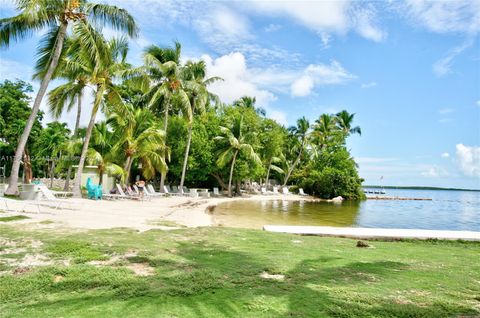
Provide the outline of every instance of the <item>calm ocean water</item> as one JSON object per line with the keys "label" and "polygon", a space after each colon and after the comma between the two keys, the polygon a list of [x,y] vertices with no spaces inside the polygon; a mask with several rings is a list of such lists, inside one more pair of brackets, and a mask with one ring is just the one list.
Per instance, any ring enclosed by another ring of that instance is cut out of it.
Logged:
{"label": "calm ocean water", "polygon": [[340,205],[324,202],[317,203],[299,202],[291,202],[279,200],[273,201],[239,201],[222,204],[215,209],[214,216],[217,222],[226,226],[254,228],[261,228],[264,224],[287,225],[312,225],[390,228],[450,230],[461,230],[480,231],[480,192],[466,191],[434,190],[408,190],[386,189],[388,196],[427,198],[432,198],[432,201],[369,200],[359,202],[345,202]]}

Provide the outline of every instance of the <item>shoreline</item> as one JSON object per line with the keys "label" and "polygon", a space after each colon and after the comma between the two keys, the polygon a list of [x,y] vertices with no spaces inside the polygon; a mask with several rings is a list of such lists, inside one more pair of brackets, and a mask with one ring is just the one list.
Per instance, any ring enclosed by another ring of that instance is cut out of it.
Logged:
{"label": "shoreline", "polygon": [[[25,212],[14,212],[10,211],[0,214],[0,216],[25,215],[29,218],[9,224],[31,226],[41,229],[74,229],[83,230],[98,229],[131,228],[141,232],[153,229],[169,230],[187,227],[218,226],[211,212],[217,206],[222,203],[242,200],[247,201],[282,200],[287,201],[298,201],[319,202],[323,200],[308,196],[290,195],[247,195],[240,197],[226,198],[228,197],[208,198],[174,197],[156,198],[149,201],[119,200],[114,201],[104,200],[97,201],[85,199],[66,199],[74,204],[75,209],[57,209],[42,207],[40,214],[32,206]],[[11,204],[15,208],[22,206],[19,200],[18,207],[16,203]]]}

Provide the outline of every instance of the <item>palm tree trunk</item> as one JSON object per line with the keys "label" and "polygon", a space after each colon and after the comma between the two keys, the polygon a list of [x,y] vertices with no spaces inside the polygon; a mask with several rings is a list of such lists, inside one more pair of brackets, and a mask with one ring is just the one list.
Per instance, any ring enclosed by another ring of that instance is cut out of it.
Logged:
{"label": "palm tree trunk", "polygon": [[50,178],[50,188],[54,187],[53,186],[54,176],[55,163],[53,159],[52,159],[51,163]]}
{"label": "palm tree trunk", "polygon": [[[164,125],[165,135],[165,144],[167,145],[166,140],[167,142],[168,125],[168,121],[169,105],[169,101],[166,102],[165,111]],[[164,193],[164,187],[167,171],[167,170],[161,172],[160,187],[160,192]]]}
{"label": "palm tree trunk", "polygon": [[21,159],[24,153],[25,147],[40,106],[42,100],[48,87],[50,81],[57,66],[62,50],[68,23],[69,22],[63,21],[60,25],[51,62],[45,75],[41,82],[40,87],[35,99],[30,116],[29,117],[27,123],[19,140],[15,154],[10,175],[10,179],[8,188],[5,194],[12,195],[18,195],[18,177]]}
{"label": "palm tree trunk", "polygon": [[233,196],[232,195],[232,181],[234,166],[236,161],[237,153],[238,155],[238,150],[236,150],[234,154],[231,166],[229,178],[228,191],[229,197]]}
{"label": "palm tree trunk", "polygon": [[81,176],[84,166],[89,144],[95,122],[95,118],[101,101],[103,97],[104,90],[97,86],[97,90],[93,107],[90,120],[88,125],[82,150],[77,171],[73,188],[73,196],[81,199]]}
{"label": "palm tree trunk", "polygon": [[126,173],[125,183],[128,185],[130,176],[130,172],[131,164],[132,159],[131,156],[128,156],[124,166],[124,170]]}
{"label": "palm tree trunk", "polygon": [[291,174],[300,161],[301,156],[303,151],[301,150],[298,155],[296,159],[288,171],[286,176],[284,180],[283,186],[286,186],[287,183],[291,175]]}
{"label": "palm tree trunk", "polygon": [[[82,93],[80,91],[80,93],[77,98],[77,112],[76,121],[73,134],[73,137],[76,138],[78,134],[79,124],[80,124],[81,108]],[[67,171],[66,179],[64,187],[64,191],[68,191],[69,189],[69,184],[71,176],[72,168],[70,164]]]}
{"label": "palm tree trunk", "polygon": [[272,159],[270,159],[268,165],[267,173],[266,175],[265,186],[268,187],[269,182],[269,178],[270,170]]}
{"label": "palm tree trunk", "polygon": [[189,124],[188,133],[187,143],[186,147],[184,159],[182,172],[180,184],[180,189],[183,189],[184,182],[185,178],[186,170],[188,161],[190,145],[191,144],[192,130],[193,126],[192,123]]}
{"label": "palm tree trunk", "polygon": [[24,182],[28,184],[29,183],[31,182],[33,175],[32,171],[32,167],[29,153],[28,148],[29,147],[25,147],[24,156],[24,174],[25,178]]}

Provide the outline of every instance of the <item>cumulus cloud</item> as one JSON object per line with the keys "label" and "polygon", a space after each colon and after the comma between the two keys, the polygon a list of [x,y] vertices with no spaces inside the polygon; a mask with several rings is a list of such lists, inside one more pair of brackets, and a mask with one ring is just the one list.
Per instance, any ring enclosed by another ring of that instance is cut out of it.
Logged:
{"label": "cumulus cloud", "polygon": [[203,55],[201,58],[207,63],[208,76],[218,76],[224,79],[224,81],[219,81],[214,83],[209,86],[210,91],[218,95],[223,102],[230,103],[243,96],[251,96],[256,98],[257,105],[264,108],[267,112],[267,116],[278,121],[278,122],[287,125],[287,117],[285,113],[271,106],[271,103],[277,99],[275,95],[268,89],[261,88],[259,84],[251,79],[255,78],[255,74],[259,72],[259,70],[249,68],[243,53],[235,52],[214,59],[208,55]]}
{"label": "cumulus cloud", "polygon": [[313,89],[316,85],[320,86],[324,85],[341,84],[356,77],[343,68],[340,63],[336,61],[333,61],[329,64],[311,64],[304,70],[302,75],[291,84],[291,94],[294,96],[305,96],[310,95]]}
{"label": "cumulus cloud", "polygon": [[480,177],[480,147],[474,146],[468,146],[461,144],[456,144],[456,161],[462,173],[467,176],[474,177]]}

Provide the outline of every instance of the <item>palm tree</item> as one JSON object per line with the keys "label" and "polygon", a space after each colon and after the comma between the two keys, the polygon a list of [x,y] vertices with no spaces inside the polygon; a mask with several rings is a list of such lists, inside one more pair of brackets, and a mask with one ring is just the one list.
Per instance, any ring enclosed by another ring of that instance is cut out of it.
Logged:
{"label": "palm tree", "polygon": [[246,139],[246,134],[243,133],[243,116],[235,118],[234,119],[233,125],[229,128],[222,126],[220,128],[222,135],[220,136],[216,136],[214,139],[222,142],[223,149],[221,149],[218,157],[217,164],[221,167],[225,166],[226,164],[230,162],[230,170],[228,188],[228,193],[231,198],[232,194],[232,181],[235,164],[238,155],[241,151],[246,154],[247,158],[256,162],[261,163],[260,158],[254,150],[251,144],[247,143]]}
{"label": "palm tree", "polygon": [[257,108],[255,107],[256,99],[255,97],[246,96],[242,96],[241,98],[233,102],[233,105],[239,107],[243,107],[253,109],[258,114],[264,116],[266,115],[266,111],[264,108],[260,107]]}
{"label": "palm tree", "polygon": [[122,167],[114,162],[115,160],[115,155],[113,151],[113,146],[116,141],[116,134],[110,130],[106,122],[103,121],[94,125],[92,133],[91,142],[87,154],[88,159],[87,160],[88,164],[96,165],[99,176],[99,185],[102,185],[103,181],[103,174],[106,173],[113,176],[118,177],[123,181],[124,171]]}
{"label": "palm tree", "polygon": [[[122,104],[121,96],[113,82],[118,73],[129,66],[125,62],[128,49],[128,44],[126,38],[114,39],[107,42],[103,38],[100,33],[87,24],[77,24],[74,31],[80,38],[88,38],[90,41],[75,41],[76,45],[72,45],[69,49],[67,57],[69,59],[65,65],[66,68],[87,70],[85,73],[89,74],[88,83],[93,86],[94,94],[94,98],[92,110],[89,123],[87,129],[75,179],[73,191],[75,197],[81,197],[81,176],[83,169],[93,128],[94,127],[96,115],[102,107],[105,111],[108,106],[116,106]],[[81,42],[88,42],[86,45]]]}
{"label": "palm tree", "polygon": [[286,175],[284,181],[283,186],[286,185],[293,171],[299,163],[309,140],[310,134],[309,132],[310,128],[310,124],[308,120],[304,117],[297,120],[297,125],[289,128],[292,136],[295,140],[298,146],[297,151],[297,155],[295,160],[291,166],[289,167]]}
{"label": "palm tree", "polygon": [[217,77],[206,78],[206,65],[204,61],[194,62],[188,61],[182,71],[184,86],[189,98],[189,103],[187,106],[191,108],[186,114],[192,114],[192,118],[187,118],[188,122],[188,133],[184,159],[183,164],[180,184],[180,188],[183,192],[183,187],[185,178],[192,135],[193,125],[193,121],[195,113],[203,113],[210,100],[214,100],[219,104],[219,97],[207,91],[207,86],[215,81],[222,80],[221,78]]}
{"label": "palm tree", "polygon": [[346,136],[347,136],[351,134],[357,134],[361,135],[361,128],[358,126],[352,128],[351,125],[352,125],[355,114],[349,114],[346,110],[342,110],[342,111],[336,114],[336,122],[338,127],[342,130],[345,135]]}
{"label": "palm tree", "polygon": [[48,55],[43,54],[40,58],[44,63],[44,71],[39,90],[34,101],[31,113],[18,143],[10,175],[9,187],[5,193],[9,194],[18,194],[18,175],[22,156],[31,130],[50,81],[56,70],[63,48],[68,26],[74,24],[91,22],[95,24],[107,24],[118,30],[127,31],[129,35],[136,36],[137,28],[133,19],[125,10],[110,5],[89,3],[85,0],[61,0],[57,1],[45,0],[16,0],[16,9],[21,13],[12,17],[0,19],[0,47],[8,47],[11,41],[23,40],[33,33],[44,29],[48,29],[46,37],[55,40],[49,41],[52,45]]}
{"label": "palm tree", "polygon": [[338,127],[336,126],[336,122],[335,118],[331,115],[327,114],[322,114],[315,122],[314,129],[312,133],[312,138],[314,139],[314,143],[320,148],[320,150],[324,149],[326,146],[332,142],[335,136],[338,136]]}
{"label": "palm tree", "polygon": [[[167,47],[163,48],[154,45],[147,47],[144,54],[145,70],[153,84],[145,96],[148,101],[148,107],[155,109],[163,109],[164,121],[163,129],[167,134],[168,130],[169,109],[174,105],[183,110],[185,116],[190,120],[192,116],[189,98],[183,87],[183,82],[181,76],[181,67],[180,63],[181,49],[180,43],[176,42],[174,48]],[[161,173],[160,187],[162,192],[166,176],[167,169]],[[165,135],[165,142],[167,139],[167,135]]]}
{"label": "palm tree", "polygon": [[113,148],[114,152],[121,153],[125,158],[124,170],[126,183],[129,181],[132,164],[135,159],[139,159],[142,164],[142,174],[146,179],[150,179],[154,177],[156,171],[162,172],[166,170],[166,160],[164,154],[168,154],[165,144],[165,132],[158,125],[155,120],[155,116],[149,109],[135,108],[130,104],[126,104],[123,108],[120,108],[113,111],[108,120],[109,124],[113,127],[115,135],[120,138]]}

